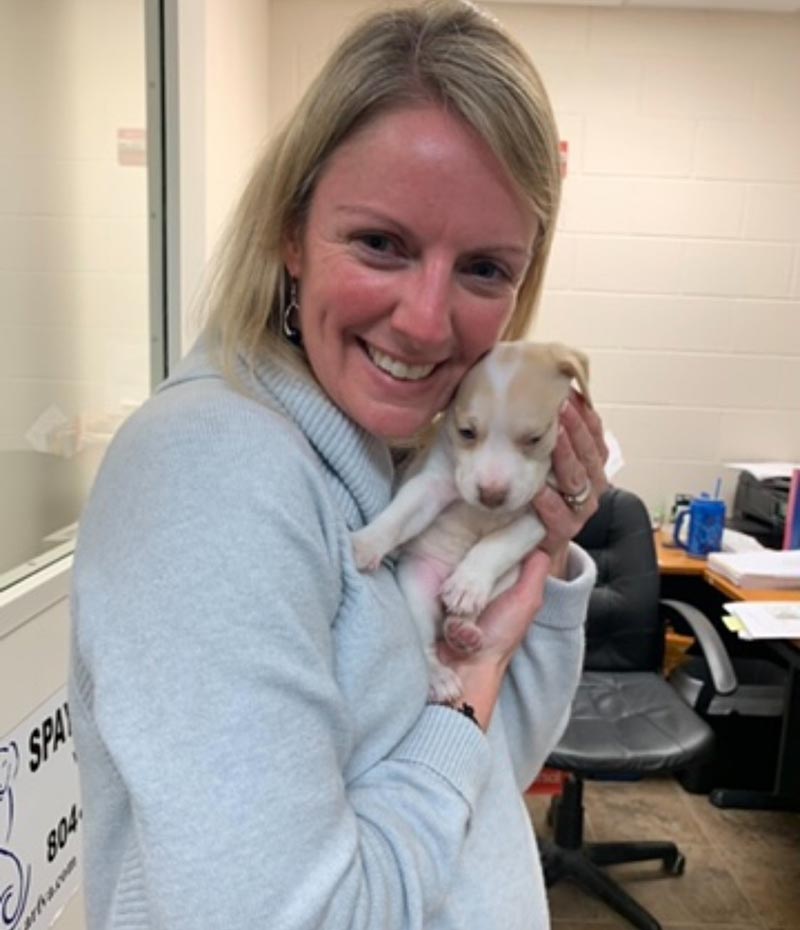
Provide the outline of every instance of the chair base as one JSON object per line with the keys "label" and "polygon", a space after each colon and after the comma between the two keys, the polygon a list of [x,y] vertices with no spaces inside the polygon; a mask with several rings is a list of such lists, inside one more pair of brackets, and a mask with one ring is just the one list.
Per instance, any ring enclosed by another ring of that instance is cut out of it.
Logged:
{"label": "chair base", "polygon": [[631,862],[661,860],[665,871],[672,875],[681,875],[685,867],[685,859],[673,842],[623,842],[583,843],[582,780],[573,774],[565,783],[562,798],[555,798],[550,813],[554,829],[554,840],[538,839],[546,885],[550,887],[563,878],[572,882],[602,900],[639,930],[662,930],[661,925],[618,884],[605,873],[600,867]]}

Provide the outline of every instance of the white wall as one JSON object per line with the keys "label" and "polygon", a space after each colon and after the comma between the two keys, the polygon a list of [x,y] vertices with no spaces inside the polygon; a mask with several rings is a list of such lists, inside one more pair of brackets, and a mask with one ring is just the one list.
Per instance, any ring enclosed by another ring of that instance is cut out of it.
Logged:
{"label": "white wall", "polygon": [[[563,139],[569,142],[569,166],[559,233],[534,338],[559,339],[583,346],[592,356],[594,396],[607,424],[620,439],[628,463],[618,482],[640,492],[654,511],[676,492],[712,489],[717,476],[724,473],[729,496],[736,476],[721,469],[721,462],[742,457],[800,460],[800,52],[800,15],[532,6],[519,3],[485,3],[529,49],[551,93]],[[270,55],[270,108],[274,120],[284,115],[348,22],[377,3],[357,0],[272,0]]]}
{"label": "white wall", "polygon": [[269,0],[206,0],[207,18],[206,84],[207,248],[212,251],[220,231],[245,182],[250,167],[268,131],[268,92]]}
{"label": "white wall", "polygon": [[202,324],[202,312],[197,300],[204,272],[222,230],[268,130],[268,48],[270,0],[176,0],[179,44],[178,74],[180,103],[179,126],[180,141],[181,261],[182,352],[189,349]]}

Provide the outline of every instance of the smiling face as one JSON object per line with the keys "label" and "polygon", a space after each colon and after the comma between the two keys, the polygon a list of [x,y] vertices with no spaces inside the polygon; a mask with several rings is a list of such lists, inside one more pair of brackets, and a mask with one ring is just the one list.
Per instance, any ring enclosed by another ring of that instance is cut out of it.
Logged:
{"label": "smiling face", "polygon": [[537,224],[533,214],[486,143],[461,120],[432,104],[395,109],[379,116],[348,138],[331,156],[315,188],[304,225],[286,244],[283,256],[290,274],[298,280],[302,341],[313,373],[332,400],[362,428],[382,438],[407,438],[426,426],[447,404],[463,375],[497,340],[514,307],[518,285],[530,260]]}

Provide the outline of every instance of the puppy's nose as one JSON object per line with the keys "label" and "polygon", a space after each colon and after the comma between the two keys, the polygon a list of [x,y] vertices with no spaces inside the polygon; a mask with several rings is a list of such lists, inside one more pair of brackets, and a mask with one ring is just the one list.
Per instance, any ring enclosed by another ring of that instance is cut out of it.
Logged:
{"label": "puppy's nose", "polygon": [[502,506],[506,501],[508,494],[508,487],[504,485],[478,485],[478,495],[480,503],[489,508],[496,508]]}

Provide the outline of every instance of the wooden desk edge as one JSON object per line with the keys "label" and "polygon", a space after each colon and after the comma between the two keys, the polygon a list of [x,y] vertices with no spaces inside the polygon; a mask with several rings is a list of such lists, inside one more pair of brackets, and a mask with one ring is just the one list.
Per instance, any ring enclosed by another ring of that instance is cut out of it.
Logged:
{"label": "wooden desk edge", "polygon": [[659,529],[654,531],[654,541],[660,574],[671,575],[685,575],[702,576],[706,569],[706,559],[693,558],[687,555],[685,551],[677,547],[670,547],[663,544],[662,531]]}
{"label": "wooden desk edge", "polygon": [[742,601],[800,601],[800,589],[761,589],[741,588],[728,579],[710,570],[706,569],[703,574],[704,580],[731,599]]}

